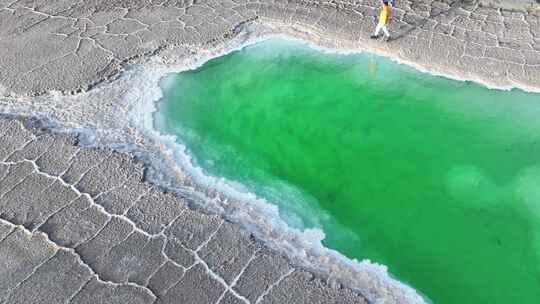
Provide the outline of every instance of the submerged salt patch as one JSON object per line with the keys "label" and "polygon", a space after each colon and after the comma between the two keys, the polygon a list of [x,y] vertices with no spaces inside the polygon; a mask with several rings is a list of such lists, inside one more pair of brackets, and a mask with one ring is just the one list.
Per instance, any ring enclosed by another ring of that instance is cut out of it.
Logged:
{"label": "submerged salt patch", "polygon": [[[534,214],[540,221],[540,166],[532,166],[523,171],[516,181],[516,195],[521,198],[521,199],[528,211]],[[540,230],[538,232],[540,235]]]}

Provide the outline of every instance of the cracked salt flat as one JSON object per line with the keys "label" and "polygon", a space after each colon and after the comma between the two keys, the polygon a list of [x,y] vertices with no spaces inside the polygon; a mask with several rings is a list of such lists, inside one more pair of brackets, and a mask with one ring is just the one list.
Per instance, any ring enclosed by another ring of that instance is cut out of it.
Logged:
{"label": "cracked salt flat", "polygon": [[[222,221],[204,242],[202,242],[196,250],[186,249],[196,257],[197,261],[194,265],[198,263],[202,264],[210,275],[215,279],[222,284],[236,296],[242,299],[237,293],[231,290],[231,286],[228,286],[223,279],[221,279],[218,275],[211,271],[207,264],[198,255],[198,251],[208,243],[219,229],[223,223]],[[33,172],[46,177],[49,179],[55,179],[59,181],[63,184],[70,187],[73,192],[77,193],[78,197],[85,196],[94,204],[90,196],[86,193],[80,193],[78,189],[72,184],[68,184],[59,177],[50,176],[46,173],[40,171],[34,161],[24,160],[23,163],[29,163],[34,167],[34,171],[26,176],[30,176]],[[129,238],[133,233],[138,232],[142,234],[150,239],[152,236],[137,228],[134,223],[124,216],[110,215],[109,218],[117,217],[129,222],[133,226],[133,230],[126,238],[116,245],[110,248],[109,252]],[[53,258],[53,255],[49,259],[44,261],[40,264],[25,278],[12,288],[15,289],[26,281],[43,265]],[[1,165],[15,166],[21,163],[6,162],[2,161]],[[70,250],[76,253],[72,248],[67,248],[56,245],[60,249]],[[15,186],[2,195],[5,195],[17,187]],[[95,237],[100,234],[101,230],[96,233]],[[93,237],[86,241],[91,243]],[[184,270],[188,271],[192,266]],[[164,233],[159,235],[165,237]],[[147,280],[147,281],[151,279],[150,275]],[[107,252],[102,255],[106,255],[109,253]],[[103,209],[102,213],[106,213]],[[35,229],[38,230],[39,226]],[[28,233],[32,233],[29,230]],[[73,203],[74,200],[70,202]],[[90,269],[93,269],[89,266]]]}
{"label": "cracked salt flat", "polygon": [[[129,61],[177,45],[199,47],[225,41],[244,23],[253,21],[278,25],[278,32],[287,25],[311,31],[314,35],[324,37],[328,44],[351,46],[360,42],[369,49],[381,51],[401,60],[432,70],[500,86],[517,86],[534,89],[538,84],[539,61],[539,15],[536,11],[524,12],[511,12],[483,7],[477,3],[469,5],[442,1],[398,1],[394,10],[392,30],[398,35],[407,33],[391,46],[380,46],[364,39],[371,31],[378,1],[343,1],[333,4],[320,4],[314,1],[294,2],[288,5],[258,1],[204,1],[198,2],[148,1],[140,0],[128,4],[121,1],[114,3],[60,1],[52,6],[43,1],[15,1],[0,8],[6,28],[0,34],[21,43],[38,35],[51,37],[41,42],[55,52],[42,54],[36,65],[26,68],[12,56],[18,46],[3,49],[6,60],[14,69],[0,66],[6,72],[3,81],[14,95],[43,93],[50,90],[77,91],[96,84],[116,73]],[[73,66],[73,80],[57,74],[53,66]],[[76,58],[84,61],[93,72],[83,76],[81,68],[72,65]],[[36,49],[23,49],[27,58],[35,57]],[[40,82],[34,82],[38,74],[47,76]],[[22,34],[15,36],[11,32],[22,27]],[[15,22],[15,17],[25,22]]]}
{"label": "cracked salt flat", "polygon": [[[8,284],[17,271],[26,271],[27,275],[23,278],[18,280],[13,286],[6,289],[7,293],[4,297],[8,303],[28,303],[25,301],[35,301],[32,296],[42,300],[48,300],[55,299],[59,301],[69,299],[73,300],[77,294],[81,292],[89,281],[95,278],[105,286],[121,286],[141,288],[150,296],[154,298],[150,290],[144,287],[129,283],[125,284],[117,284],[113,282],[107,282],[100,280],[98,275],[81,259],[73,249],[59,246],[50,241],[45,234],[39,232],[33,233],[20,226],[13,225],[1,219],[0,222],[4,225],[8,225],[12,227],[13,231],[3,242],[11,241],[12,243],[9,247],[4,243],[2,249],[1,255],[4,261],[9,255],[11,250],[18,250],[32,245],[37,250],[48,250],[48,256],[35,265],[29,265],[30,269],[21,265],[17,265],[17,269],[5,270],[4,274]],[[65,258],[74,259],[82,269],[76,271],[70,267],[68,261],[62,261],[59,265],[41,274],[47,276],[47,280],[39,279],[28,287],[21,287],[34,280],[35,275],[40,273],[41,269],[54,259],[63,259],[57,256],[61,251]],[[50,278],[47,274],[51,271],[60,271],[60,267],[68,267],[71,272],[58,272],[59,276]],[[36,246],[36,242],[47,243],[47,246]],[[73,285],[73,281],[74,276],[79,278],[75,280],[79,285]],[[58,279],[61,282],[72,282],[71,284],[58,284]],[[23,237],[22,241],[17,238],[17,233]],[[47,291],[43,289],[39,288],[40,285],[43,288],[52,288]],[[12,258],[11,261],[17,261],[17,258]],[[47,282],[47,286],[43,286],[43,282]],[[28,299],[23,295],[30,296]],[[24,290],[24,293],[18,289]]]}

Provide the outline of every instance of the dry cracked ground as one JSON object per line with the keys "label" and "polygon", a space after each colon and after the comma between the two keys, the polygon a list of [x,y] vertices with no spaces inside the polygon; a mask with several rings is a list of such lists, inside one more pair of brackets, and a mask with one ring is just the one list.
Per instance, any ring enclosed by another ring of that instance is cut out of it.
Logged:
{"label": "dry cracked ground", "polygon": [[[81,147],[74,136],[47,132],[15,118],[0,118],[0,303],[367,303],[375,301],[362,291],[331,284],[270,249],[239,226],[214,215],[193,208],[188,199],[167,193],[144,180],[144,166],[131,156],[104,149]],[[208,48],[228,42],[250,24],[257,24],[325,45],[369,49],[432,71],[500,86],[513,86],[540,91],[540,14],[539,10],[519,11],[485,7],[476,1],[396,1],[391,29],[396,39],[386,44],[367,39],[375,24],[378,0],[342,1],[155,0],[90,0],[84,1],[0,0],[0,96],[12,98],[45,94],[55,91],[75,94],[116,78],[128,64],[141,63],[166,49],[185,48],[193,50]]]}
{"label": "dry cracked ground", "polygon": [[[391,30],[397,39],[385,46],[367,39],[374,26],[377,10],[378,0],[316,1],[285,0],[265,1],[231,0],[92,0],[78,1],[56,0],[0,0],[0,91],[5,95],[34,95],[51,91],[74,92],[87,89],[104,80],[117,74],[125,63],[154,54],[165,48],[180,46],[208,46],[229,40],[244,24],[252,22],[281,24],[290,29],[295,28],[300,32],[307,31],[332,44],[377,50],[404,61],[413,63],[430,70],[501,86],[515,85],[526,88],[540,88],[540,10],[514,11],[483,7],[475,1],[445,0],[441,1],[425,0],[414,1],[398,0],[392,14]],[[527,3],[531,1],[515,0],[510,2]]]}

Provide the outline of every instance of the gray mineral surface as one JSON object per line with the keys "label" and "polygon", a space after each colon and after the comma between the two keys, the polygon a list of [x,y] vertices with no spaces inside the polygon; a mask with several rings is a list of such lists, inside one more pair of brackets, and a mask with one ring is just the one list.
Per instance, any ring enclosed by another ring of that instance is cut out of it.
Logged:
{"label": "gray mineral surface", "polygon": [[[369,40],[369,35],[373,29],[377,14],[378,0],[311,1],[185,0],[92,0],[88,1],[48,0],[2,0],[0,6],[0,84],[4,94],[19,95],[34,95],[51,91],[74,92],[85,90],[118,73],[127,62],[156,53],[165,48],[181,45],[206,45],[230,39],[242,24],[256,22],[271,24],[279,31],[286,31],[298,35],[309,35],[323,43],[347,47],[359,47],[380,52],[427,69],[500,86],[540,87],[540,10],[504,10],[492,7],[497,1],[485,1],[486,7],[475,1],[443,0],[397,1],[392,14],[392,31],[397,34],[394,42],[385,46]],[[525,7],[532,1],[503,1]]]}
{"label": "gray mineral surface", "polygon": [[[173,189],[202,189],[179,172],[167,182],[171,189],[153,182],[152,173],[173,166],[165,157],[152,161],[143,155],[161,155],[141,123],[135,123],[126,113],[136,112],[142,101],[131,103],[125,101],[140,93],[133,76],[158,67],[182,66],[205,54],[212,54],[266,35],[283,34],[329,48],[360,49],[378,53],[430,72],[478,82],[495,87],[513,87],[540,92],[540,12],[536,1],[513,1],[395,0],[390,28],[395,38],[386,44],[369,40],[378,12],[379,0],[308,1],[292,0],[255,1],[249,0],[0,0],[0,114],[18,114],[0,117],[0,303],[251,303],[417,303],[423,301],[419,295],[388,278],[380,276],[376,266],[355,267],[307,249],[295,257],[275,244],[288,243],[284,236],[273,231],[266,234],[250,231],[233,215],[248,212],[243,204],[234,211],[216,212],[204,200],[208,193],[169,191]],[[254,227],[265,222],[262,218],[248,223]]]}

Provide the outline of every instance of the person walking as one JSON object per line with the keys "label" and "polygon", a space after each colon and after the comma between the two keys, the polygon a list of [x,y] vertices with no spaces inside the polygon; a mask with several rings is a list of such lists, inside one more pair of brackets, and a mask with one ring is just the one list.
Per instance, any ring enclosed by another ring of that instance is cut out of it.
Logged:
{"label": "person walking", "polygon": [[371,37],[373,39],[377,39],[379,36],[381,29],[386,37],[386,41],[390,41],[390,34],[387,28],[387,25],[389,21],[389,17],[390,12],[389,1],[383,0],[382,3],[382,8],[379,16],[379,20],[374,33]]}

